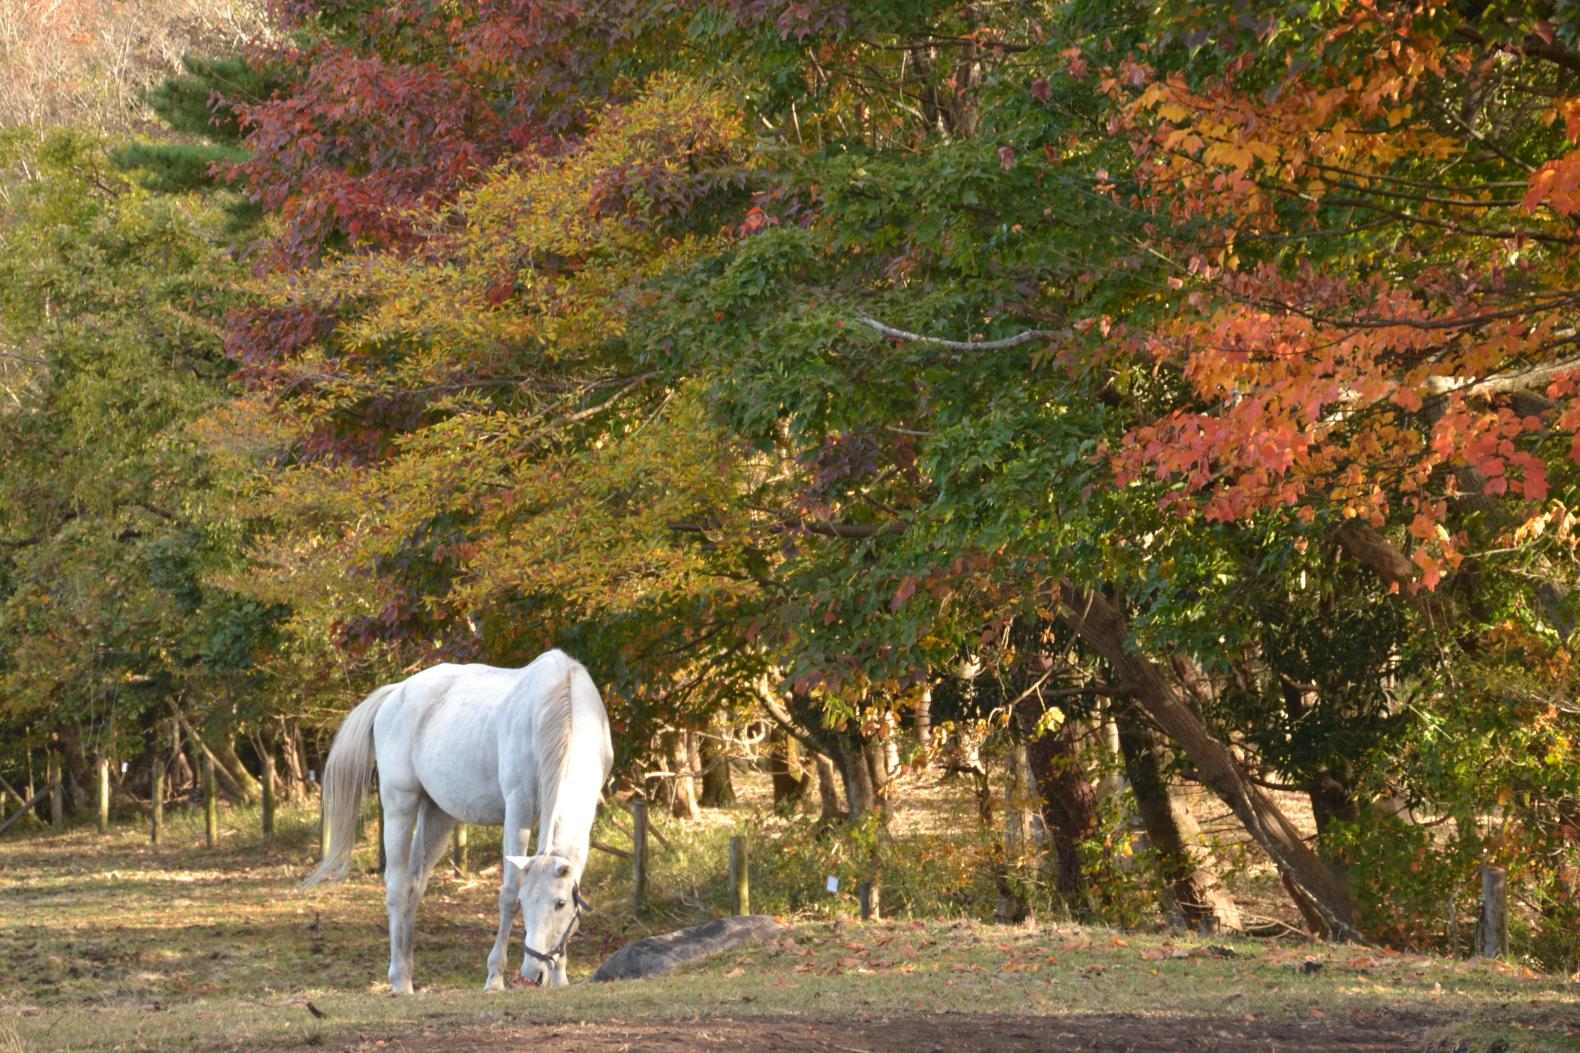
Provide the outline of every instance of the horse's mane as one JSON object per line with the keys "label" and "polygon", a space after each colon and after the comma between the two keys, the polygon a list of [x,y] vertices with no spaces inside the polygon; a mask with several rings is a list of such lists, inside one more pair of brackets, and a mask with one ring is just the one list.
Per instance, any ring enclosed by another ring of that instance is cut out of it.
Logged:
{"label": "horse's mane", "polygon": [[538,771],[541,814],[538,851],[540,855],[554,846],[559,807],[559,790],[564,781],[568,764],[573,726],[572,686],[574,665],[543,699],[541,715],[537,723],[539,762]]}

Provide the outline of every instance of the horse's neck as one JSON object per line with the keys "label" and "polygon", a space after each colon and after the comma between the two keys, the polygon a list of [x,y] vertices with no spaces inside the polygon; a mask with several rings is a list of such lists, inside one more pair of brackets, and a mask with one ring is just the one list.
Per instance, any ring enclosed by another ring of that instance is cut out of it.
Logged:
{"label": "horse's neck", "polygon": [[602,788],[601,765],[587,767],[587,759],[578,757],[573,753],[558,784],[554,789],[552,800],[546,802],[541,829],[548,831],[546,849],[571,860],[578,874],[585,865],[589,851],[591,833]]}

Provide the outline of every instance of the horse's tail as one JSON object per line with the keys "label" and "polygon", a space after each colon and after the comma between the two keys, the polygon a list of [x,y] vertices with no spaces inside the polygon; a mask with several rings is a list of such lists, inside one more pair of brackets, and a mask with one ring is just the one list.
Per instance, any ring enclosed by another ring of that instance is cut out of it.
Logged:
{"label": "horse's tail", "polygon": [[386,685],[374,691],[348,714],[335,736],[325,766],[322,783],[323,822],[329,823],[329,842],[322,861],[299,886],[305,889],[324,881],[340,880],[347,875],[357,832],[357,820],[363,798],[370,783],[374,762],[373,722],[379,709],[398,685]]}

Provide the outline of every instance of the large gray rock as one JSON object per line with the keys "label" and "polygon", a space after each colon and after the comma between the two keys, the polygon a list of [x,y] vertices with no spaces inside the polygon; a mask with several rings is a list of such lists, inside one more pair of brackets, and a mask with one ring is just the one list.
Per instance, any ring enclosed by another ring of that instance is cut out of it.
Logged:
{"label": "large gray rock", "polygon": [[783,926],[766,914],[722,918],[673,932],[644,939],[623,947],[604,962],[591,979],[597,981],[642,978],[666,973],[685,963],[710,956],[752,942],[773,937],[783,931]]}

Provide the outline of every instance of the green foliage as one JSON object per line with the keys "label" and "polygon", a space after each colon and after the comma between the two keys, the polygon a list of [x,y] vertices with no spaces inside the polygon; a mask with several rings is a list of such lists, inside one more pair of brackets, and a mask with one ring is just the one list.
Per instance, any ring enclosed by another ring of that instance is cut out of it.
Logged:
{"label": "green foliage", "polygon": [[234,602],[204,579],[237,555],[213,530],[205,503],[212,469],[189,427],[224,395],[227,373],[220,326],[244,271],[224,250],[222,213],[198,198],[150,196],[117,175],[100,141],[80,133],[57,132],[38,137],[12,135],[7,148],[28,162],[33,177],[13,189],[0,229],[0,333],[30,372],[12,381],[13,406],[0,417],[0,440],[11,453],[0,495],[4,596],[0,598],[0,673],[6,688],[0,719],[15,743],[38,743],[64,720],[81,724],[99,743],[110,744],[174,698],[201,690],[214,703],[244,694],[257,651],[269,643],[277,611]]}

